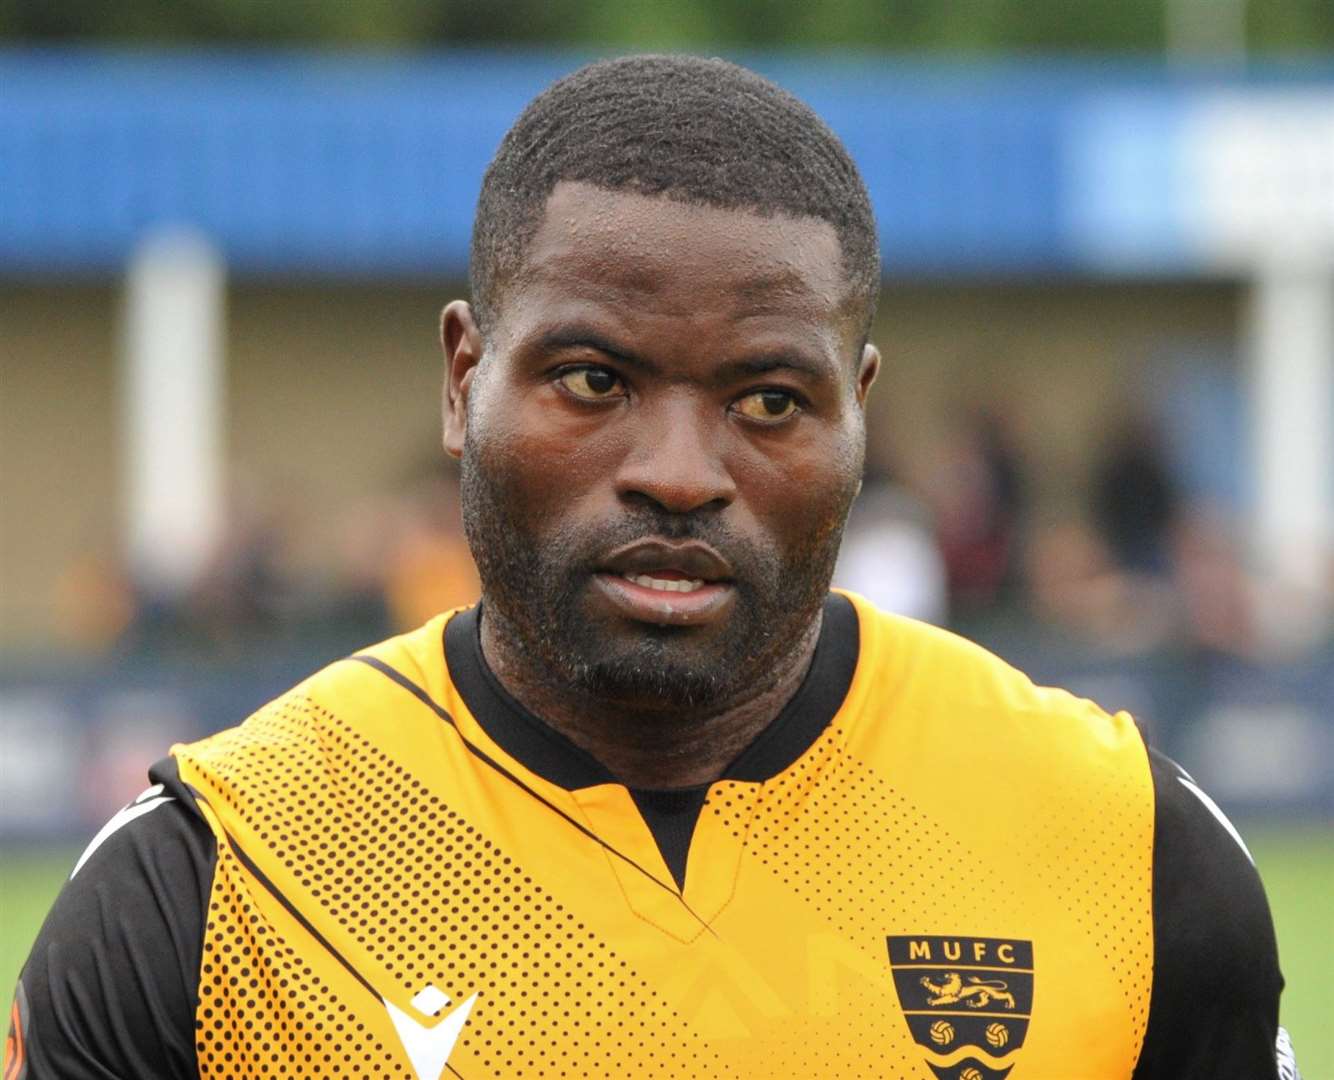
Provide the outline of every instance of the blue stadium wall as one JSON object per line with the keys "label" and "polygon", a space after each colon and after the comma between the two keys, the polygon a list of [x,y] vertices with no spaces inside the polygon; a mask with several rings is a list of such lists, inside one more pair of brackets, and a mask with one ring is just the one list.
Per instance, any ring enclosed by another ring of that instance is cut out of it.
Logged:
{"label": "blue stadium wall", "polygon": [[[0,58],[0,276],[115,273],[145,232],[159,225],[191,225],[214,239],[235,273],[373,277],[462,274],[480,174],[507,126],[537,90],[587,59],[585,55],[458,51],[407,57],[278,52],[160,53],[11,49]],[[865,173],[880,222],[887,275],[912,277],[1010,274],[1189,274],[1202,268],[1201,254],[1185,227],[1191,196],[1180,168],[1188,133],[1202,107],[1219,95],[1334,89],[1334,60],[1267,69],[1179,71],[1123,61],[1029,62],[962,65],[795,55],[739,56],[810,102],[843,137]]]}

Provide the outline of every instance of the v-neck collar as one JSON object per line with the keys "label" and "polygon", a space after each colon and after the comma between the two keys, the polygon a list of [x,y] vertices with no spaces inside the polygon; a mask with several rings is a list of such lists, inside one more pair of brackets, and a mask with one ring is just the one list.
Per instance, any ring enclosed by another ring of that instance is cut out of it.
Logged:
{"label": "v-neck collar", "polygon": [[[451,618],[445,627],[444,646],[450,676],[472,715],[495,743],[529,770],[551,783],[571,791],[619,781],[607,768],[578,746],[530,712],[503,687],[481,653],[480,604]],[[855,673],[860,644],[857,614],[850,600],[832,592],[824,604],[821,632],[807,673],[796,693],[776,717],[737,758],[720,779],[762,783],[789,767],[819,738],[841,706]]]}

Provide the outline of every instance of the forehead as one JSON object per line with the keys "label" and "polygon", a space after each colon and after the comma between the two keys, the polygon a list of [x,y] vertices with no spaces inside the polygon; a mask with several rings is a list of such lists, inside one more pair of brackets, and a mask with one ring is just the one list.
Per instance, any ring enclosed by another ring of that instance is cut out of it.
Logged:
{"label": "forehead", "polygon": [[711,312],[741,318],[779,313],[840,328],[847,319],[848,289],[837,232],[825,221],[682,203],[665,197],[610,191],[587,184],[563,182],[555,187],[504,307],[566,295],[632,311]]}

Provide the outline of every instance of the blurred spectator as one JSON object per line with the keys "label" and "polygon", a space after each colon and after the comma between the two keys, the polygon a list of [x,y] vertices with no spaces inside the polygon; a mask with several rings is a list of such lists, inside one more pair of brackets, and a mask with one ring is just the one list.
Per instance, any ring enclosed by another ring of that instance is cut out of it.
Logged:
{"label": "blurred spectator", "polygon": [[1172,589],[1158,579],[1124,572],[1115,562],[1106,543],[1089,525],[1079,519],[1067,518],[1036,528],[1026,548],[1024,564],[1029,609],[1038,621],[1097,648],[1123,654],[1145,651],[1170,639],[1179,625]]}
{"label": "blurred spectator", "polygon": [[923,505],[884,477],[868,476],[848,519],[833,584],[864,595],[885,610],[938,624],[944,623],[947,613],[944,564]]}
{"label": "blurred spectator", "polygon": [[1092,517],[1117,564],[1130,571],[1158,575],[1169,572],[1171,532],[1180,510],[1181,494],[1170,469],[1157,427],[1142,413],[1134,413],[1112,431],[1091,479],[1090,496]]}
{"label": "blurred spectator", "polygon": [[366,641],[389,636],[398,628],[389,614],[385,592],[385,579],[403,511],[404,496],[401,492],[389,491],[362,498],[341,508],[328,537],[333,562],[327,573],[319,606],[323,620],[348,628],[348,633]]}
{"label": "blurred spectator", "polygon": [[1186,639],[1193,649],[1204,653],[1247,657],[1254,654],[1259,643],[1255,616],[1256,584],[1247,572],[1232,529],[1219,513],[1196,507],[1192,512],[1184,516],[1174,538],[1174,562],[1175,580],[1184,618]]}
{"label": "blurred spectator", "polygon": [[384,582],[384,594],[392,622],[399,631],[414,628],[437,613],[477,601],[481,587],[463,530],[456,466],[451,461],[431,465],[423,481],[413,487],[402,505],[389,555],[389,562]]}
{"label": "blurred spectator", "polygon": [[[214,641],[243,639],[258,632],[270,631],[283,621],[293,602],[293,582],[287,555],[295,525],[283,503],[256,489],[234,491],[223,537],[204,574],[183,601],[183,611],[177,612],[193,627]],[[171,605],[176,597],[160,598]]]}
{"label": "blurred spectator", "polygon": [[202,650],[239,649],[289,628],[303,600],[302,584],[294,568],[303,562],[294,545],[299,536],[300,504],[297,494],[278,491],[276,485],[243,474],[234,477],[228,491],[222,533],[198,578],[182,590],[164,588],[145,576],[135,580],[137,612],[125,644],[141,650]]}
{"label": "blurred spectator", "polygon": [[941,451],[938,467],[927,477],[924,495],[933,516],[946,573],[950,612],[954,618],[994,606],[1011,582],[1017,529],[1025,504],[1021,466],[1000,417],[982,407],[956,426],[951,440]]}
{"label": "blurred spectator", "polygon": [[330,523],[325,514],[302,513],[299,500],[275,498],[251,485],[238,486],[232,493],[225,531],[202,576],[183,592],[169,592],[146,585],[112,561],[88,556],[71,565],[61,577],[54,601],[70,642],[93,651],[118,646],[151,652],[242,647],[283,635],[323,641],[333,649],[418,626],[436,613],[476,601],[481,587],[463,534],[456,465],[435,461],[415,471],[401,488],[352,503]]}
{"label": "blurred spectator", "polygon": [[121,638],[134,622],[137,611],[135,591],[129,577],[115,560],[87,551],[65,567],[56,582],[54,602],[56,621],[62,641],[76,650],[93,652],[104,651]]}

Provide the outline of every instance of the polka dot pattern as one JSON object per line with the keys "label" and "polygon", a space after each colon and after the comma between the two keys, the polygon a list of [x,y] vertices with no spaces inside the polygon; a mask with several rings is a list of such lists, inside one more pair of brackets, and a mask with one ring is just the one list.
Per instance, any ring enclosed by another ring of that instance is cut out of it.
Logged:
{"label": "polka dot pattern", "polygon": [[[839,932],[880,962],[885,960],[885,935],[890,928],[915,926],[930,928],[967,927],[979,911],[1016,904],[1013,892],[998,892],[996,882],[953,870],[972,865],[975,855],[914,804],[843,748],[839,730],[831,727],[804,758],[766,786],[763,804],[751,824],[750,853],[819,913]],[[718,810],[725,824],[737,828],[743,821]]]}
{"label": "polka dot pattern", "polygon": [[[308,912],[319,908],[341,928],[334,940],[355,965],[357,956],[410,997],[431,984],[456,1002],[478,995],[453,1057],[473,1064],[467,1076],[542,1077],[681,1074],[726,1075],[728,1069],[628,964],[477,830],[320,703],[294,693],[191,752],[193,765],[213,791],[226,792],[269,862],[298,885],[290,899]],[[201,1071],[208,1077],[247,1075],[413,1075],[400,1048],[368,1043],[356,1021],[365,1010],[383,1008],[360,985],[342,977],[343,995],[333,993],[317,972],[342,969],[328,953],[304,942],[298,951],[263,921],[240,879],[234,857],[222,858],[215,887],[199,1010]]]}
{"label": "polka dot pattern", "polygon": [[1101,777],[1102,783],[1082,786],[1078,791],[1063,790],[1063,777],[1050,778],[1051,806],[1044,816],[1055,816],[1076,799],[1086,808],[1074,828],[1054,831],[1050,840],[1040,845],[1026,845],[1019,850],[1026,869],[1038,886],[1059,897],[1069,916],[1096,945],[1102,961],[1121,987],[1132,1020],[1134,1046],[1139,1046],[1147,1029],[1152,973],[1152,935],[1151,892],[1142,886],[1152,873],[1151,854],[1135,826],[1132,809],[1139,793],[1131,787],[1130,775],[1110,772]]}
{"label": "polka dot pattern", "polygon": [[196,1020],[196,1048],[201,1078],[272,1077],[310,1076],[315,1077],[414,1076],[398,1053],[375,1038],[347,1001],[340,1000],[314,970],[312,957],[302,955],[273,931],[256,912],[237,859],[223,846],[219,853],[206,927]]}
{"label": "polka dot pattern", "polygon": [[[928,1066],[902,1014],[886,952],[886,934],[931,933],[1036,939],[1057,926],[1071,958],[1058,978],[1060,948],[1037,954],[1037,1012],[1017,1062],[1047,1076],[1093,1019],[1117,1026],[1101,1074],[1118,1075],[1124,998],[1140,1038],[1147,1016],[1152,948],[1141,789],[1133,770],[1045,769],[1036,783],[1020,752],[980,783],[976,763],[992,769],[992,746],[1008,747],[1012,714],[969,718],[977,756],[961,762],[951,741],[883,731],[868,738],[865,706],[840,718],[790,768],[763,784],[727,780],[713,785],[701,821],[713,862],[691,862],[692,891],[712,897],[707,930],[674,937],[634,908],[637,879],[580,882],[544,888],[562,877],[513,828],[514,804],[505,803],[507,848],[499,847],[419,779],[418,757],[403,766],[377,748],[371,728],[346,723],[350,703],[318,680],[271,705],[242,726],[184,751],[192,779],[221,807],[244,850],[375,988],[371,993],[303,930],[276,910],[235,852],[222,845],[209,915],[197,1018],[201,1076],[415,1076],[377,992],[395,999],[474,1001],[444,1077],[702,1076],[920,1076]],[[1100,965],[1091,1006],[1051,1007],[1065,982]],[[624,913],[590,890],[616,888]],[[463,772],[463,782],[486,791],[492,779]],[[489,814],[469,793],[469,814]],[[1064,721],[1065,708],[1034,711]],[[643,900],[647,910],[663,902],[656,891]],[[1067,761],[1084,752],[1077,736]]]}
{"label": "polka dot pattern", "polygon": [[[1135,825],[1137,799],[1144,797],[1133,774],[1109,770],[1074,791],[1060,775],[1043,778],[1050,801],[1035,818],[1062,826],[1027,837],[1002,854],[1016,873],[975,872],[978,866],[995,866],[996,851],[986,857],[954,835],[875,770],[846,751],[840,730],[832,726],[795,766],[766,784],[760,807],[753,816],[714,797],[705,806],[732,830],[748,830],[748,852],[841,934],[876,959],[884,959],[887,930],[974,934],[980,912],[996,919],[998,926],[1024,925],[1024,897],[1031,889],[1053,896],[1089,940],[1123,992],[1132,1028],[1130,1045],[1138,1049],[1146,1030],[1152,977],[1151,898],[1143,883],[1151,872],[1149,847]],[[1037,985],[1041,993],[1043,968],[1039,957]],[[1023,893],[1009,882],[1026,881]]]}
{"label": "polka dot pattern", "polygon": [[[924,1062],[899,1014],[886,957],[885,930],[895,925],[897,903],[933,919],[951,917],[936,888],[938,864],[961,857],[962,849],[842,749],[840,730],[831,728],[791,768],[762,787],[725,782],[715,785],[705,808],[736,834],[748,829],[748,854],[824,918],[835,933],[863,952],[871,964],[884,970],[877,981],[843,980],[840,991],[838,1027],[844,1034],[821,1040],[776,1040],[756,1074],[856,1077],[919,1076]],[[875,1039],[847,1037],[851,1032],[875,1032]],[[752,816],[749,803],[756,797],[762,801]],[[887,883],[898,895],[886,894]]]}

